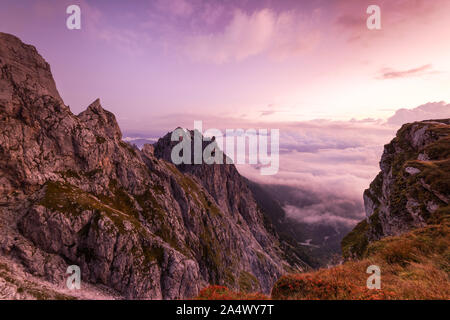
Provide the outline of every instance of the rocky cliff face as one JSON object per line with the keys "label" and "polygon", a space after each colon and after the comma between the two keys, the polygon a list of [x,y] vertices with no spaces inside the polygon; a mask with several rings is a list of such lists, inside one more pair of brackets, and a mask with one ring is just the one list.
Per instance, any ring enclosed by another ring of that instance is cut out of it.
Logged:
{"label": "rocky cliff face", "polygon": [[[234,165],[226,164],[226,156],[218,150],[224,164],[181,164],[177,166],[180,171],[187,174],[195,176],[201,184],[227,214],[234,217],[240,217],[249,225],[252,233],[258,241],[269,246],[273,239],[267,237],[267,230],[273,236],[275,236],[280,246],[283,258],[290,264],[289,270],[304,270],[309,269],[312,265],[309,260],[307,253],[301,251],[300,245],[294,242],[291,244],[287,242],[274,223],[274,219],[270,215],[274,211],[272,207],[268,210],[258,201],[257,196],[252,188],[252,183],[240,175]],[[173,146],[179,142],[171,142],[171,133],[168,133],[157,142],[154,146],[154,155],[158,158],[171,162],[170,156]],[[194,131],[190,131],[192,163],[194,162],[194,147],[193,143],[194,139]],[[203,141],[202,148],[203,150],[212,142],[208,141]],[[267,200],[275,201],[268,195],[266,195]]]}
{"label": "rocky cliff face", "polygon": [[415,228],[419,228],[431,224],[439,223],[449,215],[450,187],[450,119],[432,120],[406,124],[398,131],[397,135],[390,143],[386,145],[380,163],[381,170],[370,186],[364,193],[364,202],[367,219],[359,223],[352,232],[343,239],[342,244],[344,257],[357,257],[363,255],[366,248],[369,243],[388,236],[399,235]]}
{"label": "rocky cliff face", "polygon": [[[113,114],[103,109],[98,99],[80,114],[75,116],[59,97],[49,66],[33,47],[24,44],[14,36],[0,33],[0,261],[0,294],[2,285],[7,298],[37,297],[29,287],[31,277],[44,280],[58,287],[65,286],[66,270],[68,265],[79,265],[82,271],[82,281],[125,298],[172,299],[194,297],[207,283],[222,284],[239,290],[269,292],[276,279],[290,267],[285,261],[276,236],[266,230],[262,215],[242,178],[232,165],[223,166],[207,165],[177,168],[158,152],[167,147],[163,138],[155,147],[148,145],[140,150],[122,141],[120,129]],[[11,265],[21,268],[21,279],[12,278]]]}

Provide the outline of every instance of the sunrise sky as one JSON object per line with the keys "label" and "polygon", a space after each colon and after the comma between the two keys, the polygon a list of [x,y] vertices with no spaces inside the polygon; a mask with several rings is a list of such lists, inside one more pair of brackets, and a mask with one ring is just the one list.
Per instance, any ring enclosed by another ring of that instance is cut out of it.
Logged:
{"label": "sunrise sky", "polygon": [[[148,137],[158,137],[179,126],[192,128],[194,120],[203,120],[205,128],[280,128],[281,143],[280,172],[275,176],[265,178],[264,182],[291,187],[293,202],[286,208],[289,213],[307,221],[311,219],[353,224],[363,216],[362,192],[378,172],[378,162],[383,149],[403,122],[450,116],[450,1],[446,0],[220,0],[157,0],[153,1],[93,0],[35,0],[0,0],[0,31],[14,34],[27,43],[33,44],[50,64],[61,96],[74,113],[79,113],[97,98],[101,98],[103,106],[115,114],[123,131]],[[82,30],[67,30],[66,25],[66,9],[71,3],[81,6]],[[381,6],[381,30],[367,30],[367,7],[372,4]],[[300,203],[297,196],[313,193],[317,202]],[[240,171],[255,180],[262,179],[250,166]]]}
{"label": "sunrise sky", "polygon": [[[430,101],[450,101],[450,0],[369,0],[310,0],[201,1],[193,0],[117,1],[113,0],[55,1],[1,0],[0,30],[18,35],[25,42],[33,44],[51,64],[61,95],[74,112],[79,112],[97,97],[116,114],[124,129],[142,128],[162,116],[166,125],[178,125],[177,121],[187,114],[211,119],[224,117],[255,121],[290,121],[320,118],[339,119],[386,118],[399,108],[412,108]],[[66,9],[69,4],[78,4],[82,11],[82,29],[70,31],[65,27]],[[370,31],[366,26],[368,4],[379,4],[382,15],[382,29]]]}

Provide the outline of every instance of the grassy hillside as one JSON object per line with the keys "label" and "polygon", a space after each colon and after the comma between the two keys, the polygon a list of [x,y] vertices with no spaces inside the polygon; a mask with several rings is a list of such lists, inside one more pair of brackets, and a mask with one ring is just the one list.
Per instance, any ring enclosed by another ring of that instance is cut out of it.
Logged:
{"label": "grassy hillside", "polygon": [[[450,119],[417,122],[403,125],[393,140],[385,148],[380,164],[380,172],[364,193],[365,209],[369,218],[360,222],[341,242],[342,252],[346,262],[338,266],[305,273],[299,273],[282,276],[274,285],[270,298],[275,299],[423,299],[450,299],[450,205]],[[377,265],[381,271],[381,289],[369,290],[366,284],[370,274],[365,272],[370,265]],[[201,298],[215,298],[217,294],[209,294],[214,290],[204,290]],[[244,299],[249,295],[227,292],[227,296]]]}
{"label": "grassy hillside", "polygon": [[[370,244],[363,259],[356,261],[349,261],[339,266],[328,269],[322,269],[312,273],[287,275],[281,278],[275,285],[272,292],[272,299],[450,299],[450,293],[450,243],[449,222],[443,224],[427,226],[396,237],[388,237]],[[381,270],[381,290],[370,290],[366,288],[366,282],[369,275],[365,271],[369,265],[378,265]]]}
{"label": "grassy hillside", "polygon": [[[272,291],[271,299],[293,300],[304,299],[450,299],[450,226],[449,219],[445,219],[442,223],[415,230],[397,237],[388,237],[370,244],[363,258],[357,261],[349,261],[339,266],[327,269],[321,269],[315,272],[286,275],[279,279]],[[223,288],[219,292],[210,288],[203,290],[199,298],[204,299],[220,299],[225,297],[229,299],[253,299],[261,296],[257,294],[235,293]],[[366,282],[369,275],[366,271],[369,265],[378,265],[381,270],[381,290],[370,290],[366,288]]]}

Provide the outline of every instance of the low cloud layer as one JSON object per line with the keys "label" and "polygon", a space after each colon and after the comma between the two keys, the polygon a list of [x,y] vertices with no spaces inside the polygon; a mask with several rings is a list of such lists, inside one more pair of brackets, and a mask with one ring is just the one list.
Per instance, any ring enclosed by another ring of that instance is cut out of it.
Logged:
{"label": "low cloud layer", "polygon": [[443,102],[425,104],[413,109],[400,109],[387,122],[379,120],[349,121],[335,121],[321,120],[301,122],[286,127],[280,130],[280,169],[277,175],[265,177],[259,176],[259,171],[249,166],[240,166],[239,169],[242,174],[257,182],[265,184],[282,203],[288,216],[307,224],[332,226],[336,231],[349,229],[365,217],[362,194],[379,171],[379,163],[383,150],[383,146],[390,142],[401,125],[408,122],[450,117],[450,105]]}
{"label": "low cloud layer", "polygon": [[[296,219],[300,222],[313,225],[324,225],[332,227],[337,232],[348,230],[365,216],[363,205],[362,194],[379,171],[379,163],[384,147],[393,137],[402,124],[415,121],[450,117],[450,105],[443,102],[426,103],[414,109],[400,109],[386,121],[370,119],[343,121],[319,120],[285,123],[251,123],[238,119],[216,117],[204,120],[204,129],[213,128],[280,128],[280,169],[276,175],[262,177],[258,166],[238,165],[238,170],[249,179],[266,186],[284,207],[288,216]],[[182,126],[191,127],[194,119],[202,119],[199,115],[179,115],[175,118],[171,117],[158,120],[155,124],[176,128],[175,124],[170,125],[166,121],[174,121]],[[155,128],[161,132],[154,136],[160,136],[168,131]]]}
{"label": "low cloud layer", "polygon": [[388,124],[396,125],[400,125],[404,123],[412,122],[417,121],[428,119],[437,119],[450,118],[450,105],[442,101],[438,102],[429,103],[425,104],[413,109],[400,109],[396,111],[394,115],[388,119]]}
{"label": "low cloud layer", "polygon": [[382,153],[383,145],[391,140],[396,132],[392,127],[380,124],[324,121],[319,124],[312,121],[301,124],[294,130],[284,131],[280,138],[280,169],[277,175],[265,177],[260,176],[255,169],[249,166],[240,166],[239,169],[242,174],[257,182],[267,185],[276,198],[280,200],[285,209],[288,216],[294,218],[303,223],[328,225],[334,227],[336,231],[341,230],[348,230],[365,216],[362,200],[362,193],[379,171],[378,163]]}

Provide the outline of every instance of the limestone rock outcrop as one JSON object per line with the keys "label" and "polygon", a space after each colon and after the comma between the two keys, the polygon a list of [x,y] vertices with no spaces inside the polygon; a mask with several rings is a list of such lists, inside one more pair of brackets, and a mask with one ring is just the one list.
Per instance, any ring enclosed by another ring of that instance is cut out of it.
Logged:
{"label": "limestone rock outcrop", "polygon": [[283,257],[276,235],[267,230],[262,215],[242,178],[233,166],[201,166],[189,169],[177,167],[156,152],[164,142],[164,138],[155,146],[147,145],[141,150],[121,140],[122,134],[113,114],[103,109],[99,99],[94,102],[82,113],[74,115],[59,96],[49,66],[33,47],[22,43],[19,38],[0,32],[0,258],[23,267],[22,278],[7,282],[7,298],[23,297],[27,274],[57,285],[65,285],[66,270],[69,265],[79,265],[82,272],[82,280],[92,286],[109,290],[117,297],[136,299],[176,299],[193,297],[207,284],[222,284],[234,289],[269,292],[277,278],[290,267]]}
{"label": "limestone rock outcrop", "polygon": [[393,140],[384,147],[384,151],[380,163],[380,172],[363,195],[367,219],[359,223],[352,232],[345,237],[342,242],[343,253],[345,257],[361,256],[369,243],[388,236],[400,235],[412,229],[439,222],[449,215],[450,187],[450,119],[441,119],[416,122],[403,125]]}

